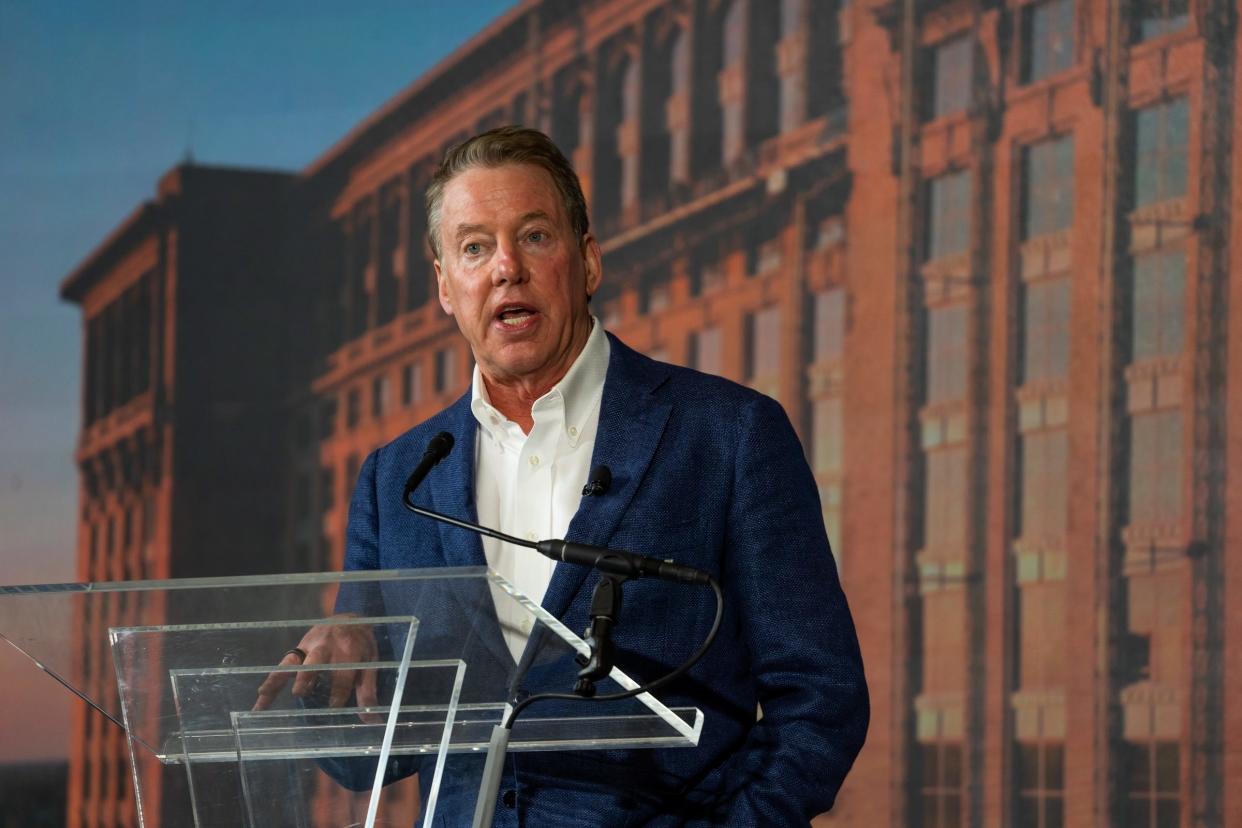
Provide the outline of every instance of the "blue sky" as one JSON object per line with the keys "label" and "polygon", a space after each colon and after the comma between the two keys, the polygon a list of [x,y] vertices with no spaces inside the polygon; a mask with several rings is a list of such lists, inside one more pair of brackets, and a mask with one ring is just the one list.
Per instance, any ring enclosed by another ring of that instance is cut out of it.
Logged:
{"label": "blue sky", "polygon": [[[71,458],[79,422],[80,319],[76,308],[59,302],[57,285],[136,205],[152,195],[158,176],[191,153],[198,162],[297,170],[316,159],[361,120],[509,8],[515,0],[483,0],[453,3],[382,0],[364,3],[269,0],[264,2],[157,0],[90,2],[83,0],[0,0],[0,585],[72,579],[77,481]],[[2,653],[0,675],[9,663]]]}

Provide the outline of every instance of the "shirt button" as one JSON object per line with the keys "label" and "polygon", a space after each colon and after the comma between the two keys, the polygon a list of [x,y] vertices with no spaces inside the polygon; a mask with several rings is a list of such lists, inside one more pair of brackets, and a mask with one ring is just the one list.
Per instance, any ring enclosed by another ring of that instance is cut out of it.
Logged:
{"label": "shirt button", "polygon": [[529,462],[532,467],[536,467],[540,464],[540,459],[538,455],[533,455],[529,458]]}
{"label": "shirt button", "polygon": [[569,435],[572,437],[576,437],[578,433],[577,428],[571,426],[568,430]]}
{"label": "shirt button", "polygon": [[503,792],[501,797],[503,805],[508,808],[514,808],[516,803],[516,791],[512,789],[508,789]]}
{"label": "shirt button", "polygon": [[537,535],[534,531],[526,533],[527,540],[533,541],[537,541]]}

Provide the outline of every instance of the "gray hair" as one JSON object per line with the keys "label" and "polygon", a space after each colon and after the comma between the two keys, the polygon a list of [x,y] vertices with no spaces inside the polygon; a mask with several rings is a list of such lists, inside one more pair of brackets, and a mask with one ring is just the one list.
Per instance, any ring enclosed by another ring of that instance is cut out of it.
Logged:
{"label": "gray hair", "polygon": [[494,168],[510,164],[526,164],[538,167],[549,174],[561,198],[563,207],[580,244],[589,227],[586,203],[578,177],[569,161],[548,136],[538,130],[509,124],[481,133],[450,148],[433,175],[425,193],[428,234],[434,256],[441,257],[440,228],[444,190],[448,183],[459,174],[474,168]]}

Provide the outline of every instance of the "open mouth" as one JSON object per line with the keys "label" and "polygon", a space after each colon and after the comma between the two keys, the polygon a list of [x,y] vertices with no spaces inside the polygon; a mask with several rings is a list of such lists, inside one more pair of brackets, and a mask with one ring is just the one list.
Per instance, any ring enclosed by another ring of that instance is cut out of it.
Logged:
{"label": "open mouth", "polygon": [[536,314],[535,310],[528,306],[517,304],[504,305],[496,315],[496,319],[506,327],[519,328],[530,322]]}

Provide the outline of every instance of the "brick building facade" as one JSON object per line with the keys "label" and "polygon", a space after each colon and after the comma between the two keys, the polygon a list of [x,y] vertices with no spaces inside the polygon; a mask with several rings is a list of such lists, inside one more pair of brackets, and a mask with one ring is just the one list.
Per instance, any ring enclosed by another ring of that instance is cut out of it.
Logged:
{"label": "brick building facade", "polygon": [[[99,494],[131,449],[167,454],[175,439],[106,435],[94,424],[101,397],[135,409],[124,428],[193,429],[184,396],[208,381],[201,362],[159,359],[226,332],[249,355],[275,334],[272,382],[233,400],[212,385],[205,406],[264,428],[280,479],[261,481],[265,518],[237,512],[239,525],[279,525],[262,570],[339,568],[349,495],[365,454],[456,399],[470,381],[470,351],[436,302],[421,193],[443,149],[472,132],[508,122],[530,123],[550,133],[579,169],[605,255],[605,283],[593,306],[609,330],[648,354],[744,382],[780,400],[804,441],[863,644],[875,711],[868,743],[827,825],[1206,826],[1241,822],[1242,713],[1225,692],[1242,677],[1242,649],[1225,642],[1242,631],[1242,489],[1225,476],[1242,462],[1236,412],[1242,404],[1242,315],[1229,301],[1242,273],[1239,200],[1238,12],[1226,0],[977,0],[973,1],[527,0],[365,121],[309,168],[280,182],[279,226],[254,246],[272,257],[244,320],[196,305],[202,328],[164,322],[159,347],[133,359],[161,365],[155,386],[184,389],[177,403],[145,403],[143,382],[104,392],[119,363],[94,345],[113,322],[104,294],[121,296],[138,273],[158,284],[188,284],[167,241],[141,266],[123,258],[162,206],[143,208],[61,291],[82,306],[87,330],[81,575],[92,578],[131,576],[123,543],[102,554],[95,536],[145,496]],[[178,488],[215,491],[223,470],[148,461],[159,538],[149,573],[183,574],[194,531],[179,534]],[[71,782],[83,825],[101,824],[84,804],[110,801],[91,775],[92,747],[76,750]],[[183,170],[239,194],[252,183],[239,172]],[[162,319],[188,312],[185,295],[161,290]],[[146,320],[141,298],[122,317]]]}

